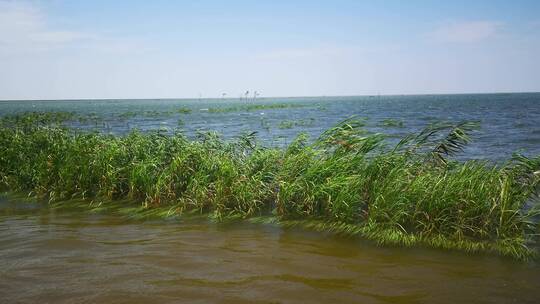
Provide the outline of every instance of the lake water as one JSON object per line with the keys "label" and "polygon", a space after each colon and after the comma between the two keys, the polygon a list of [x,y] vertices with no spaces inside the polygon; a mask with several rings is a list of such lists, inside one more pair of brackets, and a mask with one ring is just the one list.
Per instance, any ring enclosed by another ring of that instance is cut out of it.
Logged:
{"label": "lake water", "polygon": [[[215,130],[228,139],[246,132],[257,131],[260,139],[267,145],[286,146],[299,132],[308,132],[314,139],[322,132],[342,120],[353,115],[366,119],[367,127],[370,131],[386,133],[395,139],[411,132],[417,132],[431,123],[441,121],[457,122],[464,121],[480,121],[481,129],[474,134],[472,143],[461,157],[500,161],[508,159],[514,151],[530,155],[540,155],[540,93],[522,93],[520,94],[480,94],[446,95],[330,97],[288,98],[273,98],[241,101],[237,99],[191,100],[84,100],[58,101],[0,101],[0,115],[28,111],[66,111],[99,117],[99,122],[75,123],[74,127],[90,129],[97,128],[103,131],[121,134],[135,128],[145,131],[165,128],[169,130],[180,129],[190,136],[199,131]],[[252,104],[284,104],[291,104],[295,106],[290,108],[212,113],[208,109],[236,107]],[[380,125],[386,118],[403,122],[403,127],[384,127]],[[189,108],[191,113],[177,113],[178,108]],[[140,115],[126,117],[121,115],[132,112]],[[287,126],[285,122],[293,122]]]}
{"label": "lake water", "polygon": [[217,224],[205,220],[135,221],[112,215],[50,210],[31,204],[9,202],[0,199],[0,303],[307,303],[537,303],[540,298],[540,266],[535,262],[520,262],[498,257],[418,248],[412,249],[389,247],[382,248],[358,239],[260,224]]}
{"label": "lake water", "polygon": [[[469,255],[459,252],[414,248],[379,247],[357,238],[348,238],[296,229],[284,229],[276,226],[242,223],[218,224],[203,220],[176,219],[172,220],[134,221],[116,215],[53,210],[36,204],[15,201],[0,197],[0,303],[330,303],[538,303],[540,299],[540,265],[536,262],[520,262],[491,255]],[[135,128],[145,131],[163,128],[171,131],[179,128],[191,136],[202,130],[217,130],[229,139],[247,131],[257,131],[262,142],[268,145],[286,145],[298,132],[306,132],[315,137],[339,121],[352,115],[367,118],[367,129],[398,136],[417,131],[434,121],[481,121],[482,128],[474,134],[474,141],[461,157],[503,161],[516,151],[531,155],[540,155],[540,93],[518,94],[289,98],[262,99],[255,101],[223,100],[166,100],[0,101],[0,116],[25,111],[71,111],[100,118],[94,121],[74,122],[73,127],[123,134]],[[244,106],[250,104],[294,104],[290,108],[212,113],[209,109]],[[400,120],[404,126],[387,127],[380,125],[386,119]],[[189,108],[191,113],[178,113],[177,108]],[[122,115],[130,112],[138,115]]]}

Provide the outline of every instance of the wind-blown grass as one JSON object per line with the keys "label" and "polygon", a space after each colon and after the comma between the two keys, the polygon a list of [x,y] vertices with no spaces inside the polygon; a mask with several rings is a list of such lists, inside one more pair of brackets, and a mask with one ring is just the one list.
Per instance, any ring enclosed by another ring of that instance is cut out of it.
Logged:
{"label": "wind-blown grass", "polygon": [[0,186],[3,190],[30,194],[54,202],[103,202],[100,207],[121,205],[125,202],[139,202],[140,207],[122,210],[137,213],[179,215],[186,213],[207,214],[216,220],[234,218],[264,219],[284,225],[298,225],[313,229],[359,235],[383,244],[413,245],[418,244],[471,251],[489,251],[518,258],[528,258],[533,252],[529,246],[538,225],[534,220],[537,210],[534,204],[540,179],[540,157],[532,158],[517,155],[500,167],[479,161],[457,162],[450,159],[470,141],[469,134],[477,125],[472,123],[432,125],[417,135],[407,136],[394,147],[384,146],[384,135],[368,133],[362,129],[362,122],[351,119],[343,121],[311,143],[303,133],[285,149],[267,148],[257,144],[254,133],[242,136],[235,141],[223,141],[216,133],[204,133],[192,141],[180,133],[168,136],[158,132],[144,133],[134,131],[125,136],[78,132],[55,125],[31,124],[31,118],[23,123],[7,119],[10,123],[2,123],[0,130]]}

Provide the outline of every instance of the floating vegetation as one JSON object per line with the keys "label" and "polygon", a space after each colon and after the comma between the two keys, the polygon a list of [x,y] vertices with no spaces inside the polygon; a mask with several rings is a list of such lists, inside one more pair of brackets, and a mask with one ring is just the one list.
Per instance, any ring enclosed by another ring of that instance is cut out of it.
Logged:
{"label": "floating vegetation", "polygon": [[138,112],[128,111],[129,112],[124,112],[118,115],[118,117],[122,118],[123,119],[127,119],[135,117],[139,114]]}
{"label": "floating vegetation", "polygon": [[100,116],[96,113],[89,113],[87,114],[79,114],[77,117],[78,121],[82,123],[94,122],[95,123],[103,121],[103,117]]}
{"label": "floating vegetation", "polygon": [[173,111],[160,111],[150,110],[152,111],[147,111],[141,112],[141,116],[150,117],[154,118],[171,116],[175,114],[175,112]]}
{"label": "floating vegetation", "polygon": [[384,119],[377,125],[380,127],[385,127],[392,128],[390,127],[403,128],[404,126],[404,125],[403,121],[398,120],[394,119]]}
{"label": "floating vegetation", "polygon": [[118,114],[118,117],[122,119],[128,119],[133,118],[138,116],[143,117],[159,118],[160,117],[168,117],[173,115],[176,113],[173,111],[162,111],[148,110],[146,111],[141,111],[137,112],[133,111],[129,111]]}
{"label": "floating vegetation", "polygon": [[286,121],[281,121],[278,126],[278,128],[283,129],[290,129],[294,127],[295,125],[294,121],[288,120],[284,120]]}
{"label": "floating vegetation", "polygon": [[[452,159],[470,140],[470,134],[478,125],[473,123],[430,125],[420,133],[407,136],[394,146],[384,145],[384,135],[367,133],[362,127],[364,122],[349,119],[326,131],[312,142],[303,133],[284,149],[263,147],[257,141],[254,133],[247,133],[232,141],[225,141],[214,132],[201,132],[193,141],[182,134],[158,131],[146,133],[134,131],[125,136],[79,132],[58,126],[26,123],[38,119],[30,114],[15,120],[2,121],[0,131],[0,190],[29,194],[56,204],[78,201],[93,204],[99,200],[99,211],[126,203],[124,213],[178,216],[187,213],[205,214],[216,220],[247,218],[254,220],[271,217],[269,221],[288,226],[298,225],[312,229],[358,235],[383,244],[415,245],[420,244],[442,248],[489,252],[524,259],[534,255],[531,242],[539,226],[533,217],[538,214],[538,187],[540,183],[540,157],[530,158],[516,155],[504,165],[498,166],[479,161],[458,162]],[[133,202],[140,203],[136,209]]]}
{"label": "floating vegetation", "polygon": [[309,106],[305,104],[281,103],[275,103],[273,104],[251,104],[241,105],[229,107],[212,107],[208,109],[208,113],[217,113],[238,112],[244,112],[262,110],[278,109],[293,108],[299,108]]}
{"label": "floating vegetation", "polygon": [[69,121],[74,121],[78,119],[77,114],[73,112],[24,112],[20,113],[4,116],[0,118],[0,126],[5,128],[6,127],[31,127],[40,126],[57,125],[55,126],[61,125]]}
{"label": "floating vegetation", "polygon": [[281,121],[279,125],[278,124],[278,128],[283,129],[289,129],[295,127],[302,127],[311,126],[314,124],[315,120],[314,118],[308,118],[310,119],[292,120],[287,120]]}
{"label": "floating vegetation", "polygon": [[177,109],[176,112],[182,114],[188,114],[192,112],[193,111],[189,108],[185,107],[181,107]]}

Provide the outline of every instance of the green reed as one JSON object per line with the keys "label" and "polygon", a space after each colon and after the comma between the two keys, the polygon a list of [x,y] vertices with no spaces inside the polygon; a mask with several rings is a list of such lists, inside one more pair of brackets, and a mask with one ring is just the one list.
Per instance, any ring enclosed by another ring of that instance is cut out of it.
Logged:
{"label": "green reed", "polygon": [[[518,258],[527,258],[533,254],[531,242],[538,226],[535,220],[540,176],[540,157],[530,158],[515,156],[505,164],[497,166],[481,161],[458,162],[451,159],[470,141],[469,135],[477,126],[473,123],[431,125],[418,134],[407,136],[395,146],[386,145],[383,135],[369,133],[362,129],[363,123],[353,119],[345,120],[312,142],[302,133],[286,149],[268,148],[257,143],[254,133],[244,135],[233,141],[222,140],[215,132],[200,133],[196,139],[189,139],[181,133],[168,135],[158,132],[143,133],[136,131],[124,136],[75,131],[52,124],[42,124],[38,118],[29,117],[16,120],[6,118],[0,129],[0,186],[2,190],[29,194],[53,203],[86,202],[91,205],[100,200],[99,208],[105,209],[131,202],[123,209],[125,213],[163,215],[192,213],[206,214],[217,220],[232,218],[246,218],[279,223],[285,226],[303,226],[308,228],[363,236],[382,244],[421,245],[469,251],[489,251]],[[139,208],[133,208],[132,202],[139,202]]]}

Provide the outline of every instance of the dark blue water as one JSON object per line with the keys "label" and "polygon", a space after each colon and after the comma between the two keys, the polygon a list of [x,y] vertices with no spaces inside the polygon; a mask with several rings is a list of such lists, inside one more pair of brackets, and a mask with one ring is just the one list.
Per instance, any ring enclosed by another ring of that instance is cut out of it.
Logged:
{"label": "dark blue water", "polygon": [[[509,94],[418,95],[396,96],[320,97],[290,98],[269,98],[253,100],[224,99],[202,100],[80,100],[58,101],[0,101],[0,115],[28,111],[67,111],[89,116],[90,120],[73,123],[73,127],[85,129],[96,129],[121,135],[135,128],[144,131],[163,129],[170,132],[181,130],[192,137],[199,131],[217,131],[226,138],[231,138],[246,132],[257,131],[259,139],[267,145],[278,146],[287,145],[299,132],[307,132],[313,138],[340,121],[353,115],[366,119],[367,129],[373,132],[387,133],[391,136],[389,141],[412,132],[417,132],[431,123],[441,121],[455,122],[466,121],[479,121],[482,128],[473,135],[473,143],[468,146],[461,157],[468,159],[487,159],[497,161],[507,160],[515,151],[531,156],[540,154],[540,93],[517,93]],[[293,104],[291,108],[266,109],[249,111],[211,112],[216,108],[241,107],[250,104],[277,104]],[[383,122],[389,118],[401,122],[404,126],[382,126]],[[188,108],[192,113],[178,113],[178,108]]]}

